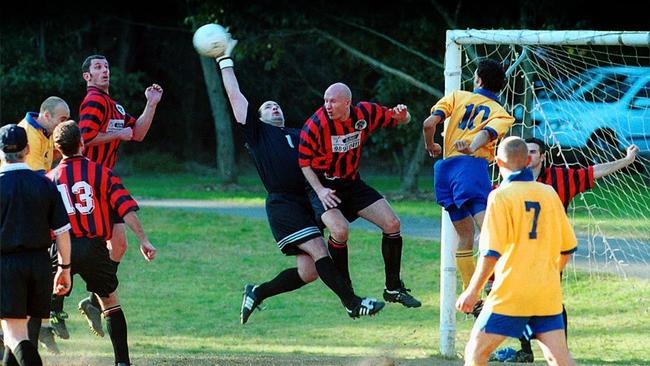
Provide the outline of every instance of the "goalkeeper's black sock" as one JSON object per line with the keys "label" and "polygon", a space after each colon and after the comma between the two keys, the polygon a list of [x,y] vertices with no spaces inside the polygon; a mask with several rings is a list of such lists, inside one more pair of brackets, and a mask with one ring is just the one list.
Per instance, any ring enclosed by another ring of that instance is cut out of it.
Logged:
{"label": "goalkeeper's black sock", "polygon": [[332,260],[328,255],[316,261],[315,266],[320,278],[339,298],[346,308],[351,309],[355,307],[361,300],[354,294],[352,289],[350,286],[337,270]]}
{"label": "goalkeeper's black sock", "polygon": [[270,281],[261,284],[255,288],[254,293],[257,298],[260,302],[267,298],[283,293],[293,291],[307,284],[300,278],[297,268],[289,268],[291,269],[286,269],[278,274],[275,278]]}

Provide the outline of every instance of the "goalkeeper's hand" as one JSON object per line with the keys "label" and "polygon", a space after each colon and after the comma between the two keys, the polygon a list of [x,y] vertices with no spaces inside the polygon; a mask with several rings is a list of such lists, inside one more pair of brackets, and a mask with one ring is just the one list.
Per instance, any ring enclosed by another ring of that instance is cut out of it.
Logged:
{"label": "goalkeeper's hand", "polygon": [[231,58],[231,55],[234,49],[238,42],[236,39],[232,39],[232,35],[228,32],[227,34],[227,38],[225,50],[223,55],[217,58],[217,62],[225,58]]}

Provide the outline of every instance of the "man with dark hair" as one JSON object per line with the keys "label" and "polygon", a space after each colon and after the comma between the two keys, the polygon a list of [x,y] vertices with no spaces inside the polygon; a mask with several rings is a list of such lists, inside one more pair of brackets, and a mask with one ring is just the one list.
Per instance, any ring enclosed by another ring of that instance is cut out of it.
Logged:
{"label": "man with dark hair", "polygon": [[531,169],[527,167],[530,161],[526,144],[521,138],[512,136],[503,140],[499,146],[496,160],[504,182],[489,194],[484,224],[480,234],[480,255],[477,268],[468,285],[456,302],[457,309],[466,313],[472,311],[489,276],[494,272],[495,282],[475,323],[465,350],[465,365],[487,365],[490,353],[508,337],[517,337],[527,328],[541,345],[548,365],[575,365],[566,343],[562,313],[562,293],[558,276],[577,247],[577,241],[561,202],[551,187],[534,181]]}
{"label": "man with dark hair", "polygon": [[328,249],[335,263],[348,282],[351,283],[348,265],[348,246],[349,223],[361,217],[376,225],[382,229],[381,251],[384,260],[385,284],[383,295],[384,300],[412,308],[421,307],[421,302],[412,296],[401,278],[401,261],[403,244],[400,221],[384,197],[362,180],[358,172],[363,144],[370,135],[380,128],[387,128],[408,123],[411,118],[406,105],[400,104],[391,108],[368,102],[351,103],[352,94],[348,86],[342,83],[334,83],[328,87],[324,94],[324,104],[305,123],[300,135],[299,164],[307,180],[320,200],[314,201],[317,214],[330,231]]}
{"label": "man with dark hair", "polygon": [[571,201],[577,194],[582,193],[593,188],[595,180],[601,178],[618,171],[633,164],[640,149],[634,143],[627,147],[625,157],[610,162],[577,168],[568,168],[560,166],[546,166],[546,144],[538,138],[529,138],[525,140],[527,144],[531,158],[530,166],[533,171],[535,179],[540,182],[551,185],[559,195],[566,210]]}
{"label": "man with dark hair", "polygon": [[[448,213],[459,239],[456,255],[456,263],[461,276],[464,288],[466,288],[475,268],[473,257],[474,225],[481,227],[487,202],[487,197],[492,187],[488,169],[488,164],[494,161],[496,142],[502,138],[514,122],[514,118],[502,107],[497,96],[505,82],[505,74],[500,64],[494,60],[482,59],[475,72],[474,81],[475,90],[471,92],[458,90],[444,97],[431,108],[431,114],[423,123],[423,132],[426,148],[431,158],[442,154],[442,147],[433,141],[437,125],[449,118],[444,134],[444,157],[434,164],[434,187],[437,201]],[[477,315],[480,310],[480,301],[473,314]]]}
{"label": "man with dark hair", "polygon": [[141,225],[136,213],[138,206],[124,187],[119,179],[111,170],[92,161],[82,155],[83,144],[80,131],[74,120],[60,124],[54,131],[55,146],[62,154],[63,158],[60,164],[47,175],[58,187],[69,217],[72,228],[72,264],[71,275],[79,273],[86,283],[86,289],[99,297],[114,351],[116,365],[130,365],[128,346],[126,321],[117,296],[117,263],[111,259],[106,243],[111,238],[113,223],[108,212],[113,212],[122,218],[140,241],[140,250],[147,261],[151,261],[155,258],[156,250],[149,241]]}
{"label": "man with dark hair", "polygon": [[[595,180],[616,172],[632,164],[640,148],[633,144],[628,146],[626,156],[614,161],[585,167],[573,168],[558,166],[546,166],[546,144],[538,138],[528,138],[525,140],[528,150],[528,154],[531,160],[529,165],[536,181],[549,185],[556,191],[566,211],[575,196],[593,188]],[[508,362],[534,362],[534,356],[530,341],[531,335],[525,332],[519,339],[522,348],[512,356],[504,361]],[[562,312],[565,325],[565,335],[568,329],[568,321],[566,309],[563,305]]]}
{"label": "man with dark hair", "polygon": [[[117,160],[117,150],[122,141],[141,141],[145,138],[152,123],[157,106],[161,99],[164,90],[157,84],[153,84],[145,89],[146,105],[140,117],[136,119],[126,112],[124,108],[109,96],[110,76],[110,69],[106,57],[101,55],[91,55],[86,58],[82,65],[82,75],[87,85],[87,93],[80,106],[79,123],[85,148],[84,153],[89,159],[112,170]],[[113,213],[112,219],[114,223],[111,239],[108,243],[112,260],[119,263],[127,249],[127,239],[124,224],[119,215]],[[79,308],[87,318],[91,331],[100,336],[104,336],[101,321],[98,317],[96,297],[92,296],[79,302]]]}
{"label": "man with dark hair", "polygon": [[310,202],[314,197],[309,197],[306,191],[306,183],[297,163],[298,159],[297,147],[300,130],[286,127],[283,112],[279,105],[273,101],[265,101],[256,112],[241,91],[234,72],[234,64],[230,54],[238,41],[230,39],[224,56],[217,60],[234,116],[245,138],[247,147],[253,158],[260,177],[267,191],[266,210],[270,226],[278,247],[284,255],[296,257],[297,268],[285,269],[272,280],[256,286],[249,284],[244,287],[243,299],[241,309],[241,323],[245,324],[252,313],[264,299],[295,290],[319,278],[339,297],[349,316],[353,318],[376,314],[384,307],[384,303],[370,298],[361,298],[354,293],[351,287],[337,270],[326,248]]}
{"label": "man with dark hair", "polygon": [[[53,293],[63,295],[71,288],[70,267],[70,224],[58,191],[53,183],[31,170],[24,162],[29,152],[27,133],[23,128],[13,124],[0,127],[0,160],[2,164],[0,171],[0,316],[5,344],[4,348],[3,365],[42,365],[36,344],[40,322],[36,322],[36,329],[27,330],[30,317],[41,319],[48,318],[50,311],[50,300]],[[51,244],[51,231],[55,233],[58,250],[58,268],[53,278],[50,271],[51,267],[48,250]]]}

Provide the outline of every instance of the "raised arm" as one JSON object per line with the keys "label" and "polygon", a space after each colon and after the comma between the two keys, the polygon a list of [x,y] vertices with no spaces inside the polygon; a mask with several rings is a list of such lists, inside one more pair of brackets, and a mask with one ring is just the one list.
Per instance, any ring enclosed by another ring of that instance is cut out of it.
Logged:
{"label": "raised arm", "polygon": [[230,37],[228,33],[228,42],[223,56],[216,59],[221,72],[223,84],[229,99],[236,121],[241,124],[245,124],[248,110],[248,101],[241,91],[236,77],[234,71],[234,63],[231,57],[232,52],[238,41]]}
{"label": "raised arm", "polygon": [[133,140],[138,141],[142,141],[147,134],[151,126],[155,113],[157,105],[160,101],[164,90],[157,84],[153,84],[145,90],[145,96],[147,101],[143,112],[140,117],[136,121],[136,123],[133,129]]}
{"label": "raised arm", "polygon": [[626,167],[633,163],[640,149],[635,145],[633,144],[627,147],[627,153],[625,157],[611,162],[594,165],[593,169],[594,179],[597,179],[608,175]]}

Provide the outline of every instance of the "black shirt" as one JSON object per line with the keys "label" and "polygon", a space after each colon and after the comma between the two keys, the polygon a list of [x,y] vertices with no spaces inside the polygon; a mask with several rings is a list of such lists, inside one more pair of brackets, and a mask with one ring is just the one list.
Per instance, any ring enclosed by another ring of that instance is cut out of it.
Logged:
{"label": "black shirt", "polygon": [[306,180],[298,164],[298,150],[300,129],[273,126],[263,122],[259,119],[257,111],[249,105],[245,125],[237,124],[241,127],[246,143],[246,147],[253,157],[257,170],[262,181],[268,193],[293,193],[304,194]]}
{"label": "black shirt", "polygon": [[69,230],[70,226],[67,214],[56,186],[46,178],[32,171],[24,164],[5,164],[0,170],[0,247],[2,254],[48,249],[52,243],[51,229],[57,234]]}

